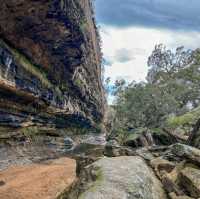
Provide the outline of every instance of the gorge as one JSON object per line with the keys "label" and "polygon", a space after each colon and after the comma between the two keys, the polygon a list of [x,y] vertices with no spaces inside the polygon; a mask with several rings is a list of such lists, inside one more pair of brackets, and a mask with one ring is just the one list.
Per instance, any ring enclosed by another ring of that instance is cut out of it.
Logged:
{"label": "gorge", "polygon": [[199,127],[193,128],[196,137],[191,138],[196,143],[189,147],[188,137],[169,132],[164,129],[159,131],[142,128],[126,137],[122,144],[114,134],[108,134],[108,107],[102,79],[103,74],[102,65],[101,41],[95,18],[93,0],[0,0],[0,115],[0,199],[169,199],[195,199],[200,197],[200,150],[193,147],[198,147],[198,135]]}

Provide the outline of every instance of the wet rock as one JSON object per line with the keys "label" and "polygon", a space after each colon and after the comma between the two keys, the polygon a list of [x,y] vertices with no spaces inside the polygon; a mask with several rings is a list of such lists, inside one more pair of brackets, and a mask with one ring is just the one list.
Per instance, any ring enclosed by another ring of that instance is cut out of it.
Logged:
{"label": "wet rock", "polygon": [[107,145],[119,147],[120,146],[118,142],[119,141],[117,141],[113,139],[109,140],[106,144]]}
{"label": "wet rock", "polygon": [[106,143],[106,138],[105,134],[101,133],[95,134],[88,133],[86,134],[81,136],[80,134],[79,138],[79,142],[82,143],[93,145],[100,145],[104,146]]}
{"label": "wet rock", "polygon": [[180,172],[180,183],[188,192],[192,197],[199,198],[200,196],[200,170],[198,169],[197,169],[190,167],[186,167],[185,169]]}
{"label": "wet rock", "polygon": [[64,140],[65,149],[68,150],[72,150],[75,144],[73,140],[69,137],[65,137]]}
{"label": "wet rock", "polygon": [[81,176],[82,182],[82,187],[79,193],[82,192],[79,196],[79,198],[84,199],[106,199],[110,198],[119,199],[165,199],[167,198],[161,184],[152,172],[141,158],[136,156],[134,157],[123,157],[107,158],[103,158],[95,162],[84,169]]}
{"label": "wet rock", "polygon": [[70,154],[73,156],[80,156],[84,157],[87,156],[96,158],[97,157],[102,157],[103,155],[104,150],[104,146],[100,145],[96,145],[85,143],[81,143],[77,145],[76,145],[73,150],[71,150]]}

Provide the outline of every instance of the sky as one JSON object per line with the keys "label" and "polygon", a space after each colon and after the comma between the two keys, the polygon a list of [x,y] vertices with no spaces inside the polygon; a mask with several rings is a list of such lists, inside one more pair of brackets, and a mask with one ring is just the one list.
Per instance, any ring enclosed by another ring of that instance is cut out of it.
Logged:
{"label": "sky", "polygon": [[148,71],[147,60],[156,44],[163,43],[170,49],[174,49],[179,46],[185,46],[185,48],[195,49],[195,48],[200,47],[200,17],[199,13],[200,7],[200,0],[96,0],[95,3],[97,24],[100,26],[100,32],[103,44],[102,45],[102,49],[105,61],[105,77],[110,77],[112,83],[117,79],[124,78],[129,82],[134,81],[144,81]]}

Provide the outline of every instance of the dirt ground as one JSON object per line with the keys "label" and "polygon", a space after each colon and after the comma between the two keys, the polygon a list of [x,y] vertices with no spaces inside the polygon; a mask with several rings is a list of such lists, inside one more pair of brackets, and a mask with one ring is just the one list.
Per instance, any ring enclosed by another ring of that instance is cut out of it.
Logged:
{"label": "dirt ground", "polygon": [[50,161],[40,164],[35,164],[23,166],[19,166],[11,167],[6,170],[0,172],[0,199],[55,199],[58,195],[71,186],[74,181],[75,183],[76,177],[76,164],[75,160],[67,158],[61,158],[59,159]]}

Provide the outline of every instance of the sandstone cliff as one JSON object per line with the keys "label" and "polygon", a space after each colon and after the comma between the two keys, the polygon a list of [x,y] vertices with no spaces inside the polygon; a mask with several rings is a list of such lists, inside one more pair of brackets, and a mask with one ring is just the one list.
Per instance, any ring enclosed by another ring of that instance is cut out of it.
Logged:
{"label": "sandstone cliff", "polygon": [[99,124],[102,120],[104,109],[104,99],[101,78],[101,54],[99,44],[99,38],[94,19],[92,3],[90,0],[4,0],[0,0],[0,8],[1,12],[0,17],[0,125],[12,126],[16,127],[27,126],[32,124],[51,125],[58,127],[73,126],[71,125],[89,126]]}

